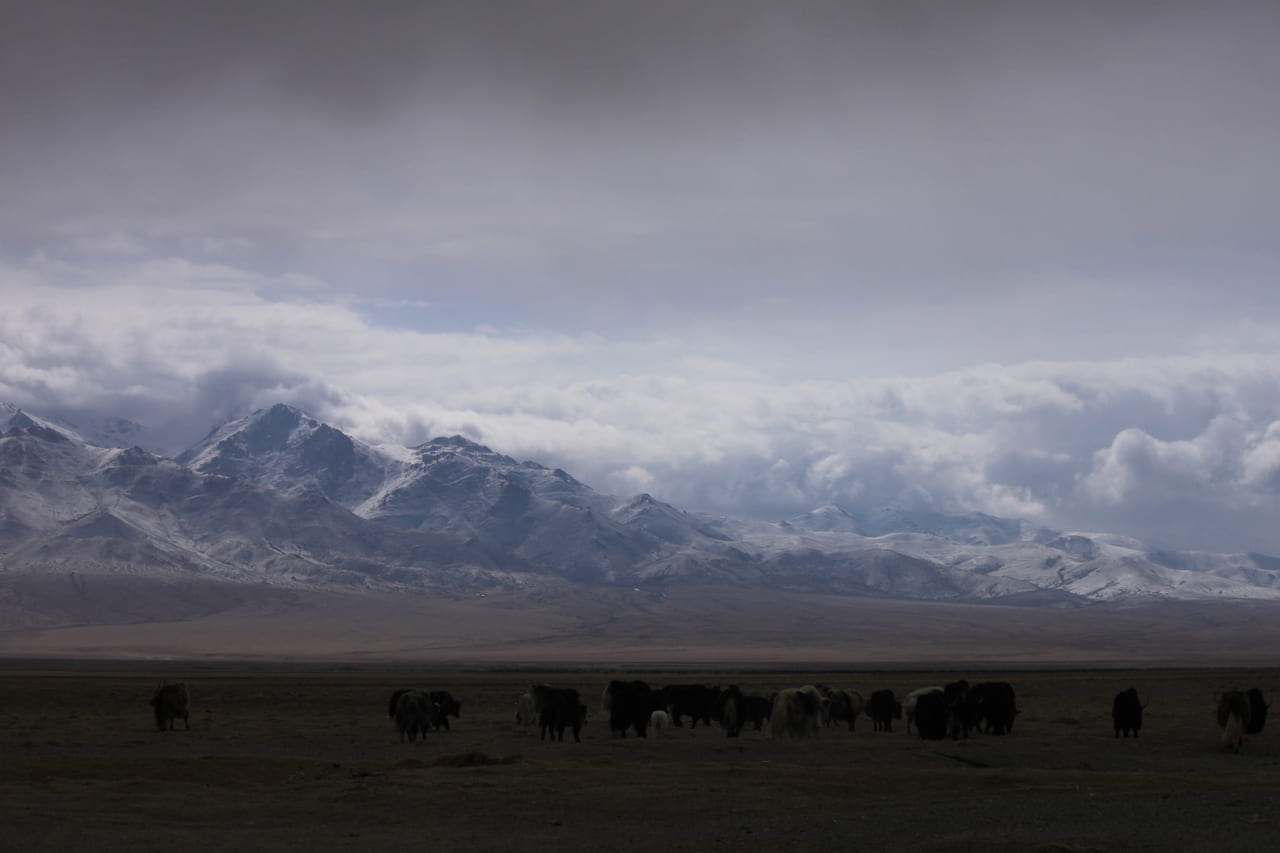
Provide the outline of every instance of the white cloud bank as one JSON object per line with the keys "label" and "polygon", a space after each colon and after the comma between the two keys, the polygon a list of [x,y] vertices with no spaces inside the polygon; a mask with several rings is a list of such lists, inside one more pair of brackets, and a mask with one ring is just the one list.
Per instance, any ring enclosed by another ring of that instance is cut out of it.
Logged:
{"label": "white cloud bank", "polygon": [[0,400],[48,413],[118,415],[141,421],[175,443],[192,441],[219,420],[279,401],[293,403],[367,440],[415,444],[435,435],[463,433],[509,454],[563,467],[600,490],[623,493],[645,490],[685,508],[777,519],[832,502],[855,510],[893,503],[1030,518],[1049,525],[1127,533],[1179,548],[1280,551],[1280,361],[1268,354],[1236,353],[970,367],[932,376],[780,382],[751,364],[718,361],[687,341],[608,340],[594,335],[521,335],[494,330],[435,334],[376,325],[358,300],[329,294],[321,282],[177,260],[127,261],[91,271],[42,256],[0,270]]}

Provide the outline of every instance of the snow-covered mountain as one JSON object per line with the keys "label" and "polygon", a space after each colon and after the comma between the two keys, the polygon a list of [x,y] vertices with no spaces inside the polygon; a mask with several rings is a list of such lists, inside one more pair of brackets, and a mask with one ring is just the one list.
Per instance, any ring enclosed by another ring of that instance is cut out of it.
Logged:
{"label": "snow-covered mountain", "polygon": [[870,538],[896,533],[920,533],[966,544],[983,546],[1000,545],[1032,538],[1058,536],[1057,532],[1033,526],[1024,521],[997,518],[983,513],[972,513],[964,515],[949,515],[929,510],[909,510],[895,506],[886,506],[857,516],[835,505],[827,505],[780,523],[786,529],[812,532],[853,533]]}
{"label": "snow-covered mountain", "polygon": [[904,516],[903,530],[870,536],[857,532],[860,525],[848,513],[827,507],[778,524],[724,520],[723,529],[750,552],[775,559],[802,552],[832,560],[870,546],[937,566],[963,590],[962,598],[1033,601],[1109,601],[1144,598],[1195,599],[1280,599],[1280,560],[1256,554],[1217,554],[1157,551],[1126,537],[1087,533],[1065,533],[1012,520],[979,515],[949,516],[926,512],[918,517]]}
{"label": "snow-covered mountain", "polygon": [[289,406],[279,404],[267,410],[231,421],[214,430],[200,442],[177,456],[176,461],[200,473],[220,475],[248,481],[285,494],[299,494],[315,489],[336,503],[350,507],[370,498],[401,466],[396,460]]}
{"label": "snow-covered mountain", "polygon": [[361,518],[313,490],[287,494],[262,488],[248,480],[199,472],[137,448],[107,448],[91,445],[41,419],[17,411],[0,432],[0,571],[15,573],[62,571],[201,578],[255,583],[373,585],[408,582],[426,587],[478,576],[491,581],[513,566],[459,539],[429,535],[407,537]]}
{"label": "snow-covered mountain", "polygon": [[56,417],[37,417],[22,411],[12,404],[0,402],[0,428],[18,414],[47,428],[53,429],[71,438],[99,447],[123,448],[147,444],[150,432],[146,427],[133,421],[117,417],[85,417],[75,421]]}
{"label": "snow-covered mountain", "polygon": [[688,513],[645,494],[622,498],[597,492],[562,470],[513,459],[460,436],[439,437],[414,448],[371,447],[289,406],[278,405],[225,424],[172,460],[86,436],[72,427],[10,409],[0,416],[0,579],[6,573],[64,571],[195,576],[288,586],[462,590],[498,584],[543,589],[563,582],[654,587],[693,582],[877,597],[1060,605],[1135,599],[1280,599],[1280,560],[1252,554],[1225,555],[1159,551],[1124,537],[1062,532],[980,514],[950,515],[893,508],[857,515],[831,505],[776,524]]}

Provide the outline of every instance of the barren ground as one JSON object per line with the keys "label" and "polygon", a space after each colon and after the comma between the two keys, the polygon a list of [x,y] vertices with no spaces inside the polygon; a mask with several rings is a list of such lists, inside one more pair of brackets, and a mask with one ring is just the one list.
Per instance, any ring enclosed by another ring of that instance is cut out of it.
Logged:
{"label": "barren ground", "polygon": [[[925,671],[627,672],[656,686],[672,682],[736,683],[760,692],[817,681],[866,693],[884,687],[904,691],[965,676],[973,680],[1005,679],[1015,686],[1022,712],[1010,736],[927,743],[902,731],[875,734],[864,717],[853,732],[830,727],[815,741],[774,741],[752,730],[732,741],[718,728],[674,729],[663,739],[618,738],[607,731],[597,705],[611,671],[430,671],[367,665],[322,666],[198,663],[8,663],[0,664],[0,849],[20,851],[95,849],[164,850],[580,850],[1203,850],[1229,839],[1237,849],[1273,850],[1280,825],[1280,745],[1273,730],[1250,738],[1240,756],[1222,751],[1212,713],[1215,693],[1230,686],[1259,686],[1269,695],[1280,694],[1280,671],[1274,669]],[[538,731],[515,725],[514,700],[530,681],[578,687],[594,713],[580,744],[539,742]],[[454,727],[415,744],[399,743],[386,712],[386,697],[401,685],[451,689],[464,703]],[[158,678],[186,681],[192,693],[191,730],[156,732],[146,702]],[[1140,740],[1114,739],[1109,725],[1110,697],[1132,684],[1151,705]]]}
{"label": "barren ground", "polygon": [[1280,662],[1280,604],[1264,602],[1165,602],[1063,609],[876,599],[728,587],[675,586],[660,594],[617,587],[567,587],[549,592],[510,591],[476,595],[333,593],[200,583],[168,584],[130,578],[51,575],[17,579],[0,573],[0,660],[7,658],[340,661],[355,663],[432,660],[435,666],[524,666],[539,663],[553,669],[585,664],[606,668],[664,665],[739,667],[747,664],[786,667],[797,661],[844,669],[859,665],[1010,666],[1273,666]]}

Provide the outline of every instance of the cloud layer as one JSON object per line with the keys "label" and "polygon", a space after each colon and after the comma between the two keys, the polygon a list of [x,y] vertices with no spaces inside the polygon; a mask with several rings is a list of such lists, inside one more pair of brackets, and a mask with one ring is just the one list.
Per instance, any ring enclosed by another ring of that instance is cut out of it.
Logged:
{"label": "cloud layer", "polygon": [[1026,516],[1060,526],[1118,530],[1182,546],[1280,551],[1273,525],[1280,474],[1275,353],[1280,340],[1280,169],[1280,113],[1275,107],[1280,11],[1273,2],[1180,3],[862,2],[339,2],[19,2],[0,10],[0,187],[0,398],[43,412],[132,416],[175,445],[253,407],[286,399],[370,439],[410,443],[462,431],[509,453],[563,466],[603,490],[649,491],[688,508],[777,518],[833,501],[853,509],[891,502]]}
{"label": "cloud layer", "polygon": [[0,273],[9,300],[0,324],[0,398],[40,412],[123,415],[144,422],[173,444],[192,441],[219,420],[279,401],[294,403],[370,441],[412,445],[440,434],[464,433],[507,453],[564,467],[601,490],[623,493],[647,491],[687,508],[766,518],[784,518],[830,502],[862,510],[892,503],[956,512],[977,510],[1060,526],[1123,532],[1182,547],[1280,552],[1280,537],[1272,524],[1280,490],[1280,362],[1268,355],[1234,354],[981,366],[927,376],[779,382],[740,366],[693,355],[690,347],[584,336],[524,336],[397,331],[369,323],[354,305],[316,302],[309,283],[255,277],[240,270],[172,262],[120,267],[114,280],[80,281],[84,271],[47,261]]}

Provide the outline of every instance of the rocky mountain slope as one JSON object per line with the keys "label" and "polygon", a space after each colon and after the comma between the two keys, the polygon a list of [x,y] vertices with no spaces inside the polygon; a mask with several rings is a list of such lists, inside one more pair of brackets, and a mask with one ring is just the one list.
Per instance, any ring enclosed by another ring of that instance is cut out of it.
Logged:
{"label": "rocky mountain slope", "polygon": [[350,585],[398,583],[430,584],[434,573],[450,575],[499,570],[498,561],[473,544],[442,536],[407,537],[364,520],[315,491],[280,492],[260,487],[247,479],[202,473],[136,448],[106,448],[90,445],[54,424],[18,412],[0,433],[0,568],[7,573],[64,571],[285,584]]}
{"label": "rocky mountain slope", "polygon": [[[686,512],[644,494],[622,498],[597,492],[565,472],[503,455],[460,436],[439,437],[412,449],[369,446],[291,407],[278,405],[225,424],[173,460],[85,436],[86,431],[10,409],[0,415],[0,577],[68,572],[215,580],[298,588],[481,590],[502,587],[549,593],[573,584],[639,587],[657,592],[672,585],[693,583],[890,598],[1062,605],[1143,599],[1280,599],[1280,561],[1260,555],[1223,555],[1159,551],[1122,537],[1065,533],[993,516],[909,512],[891,507],[860,517],[830,506],[778,523],[717,518]],[[112,434],[132,435],[125,421]]]}

